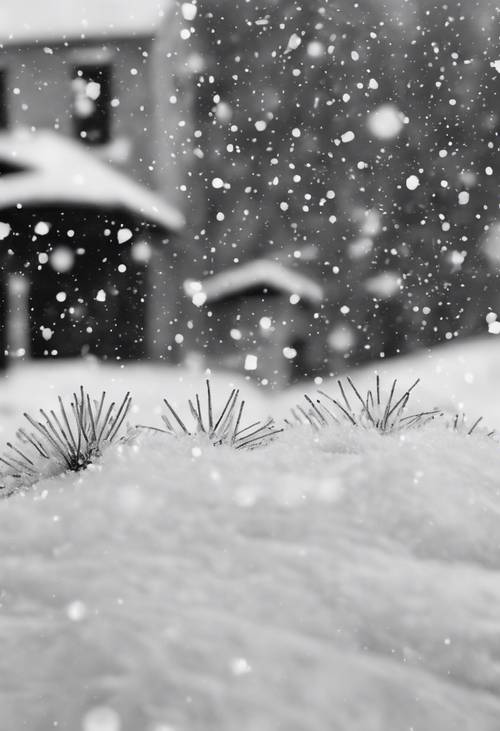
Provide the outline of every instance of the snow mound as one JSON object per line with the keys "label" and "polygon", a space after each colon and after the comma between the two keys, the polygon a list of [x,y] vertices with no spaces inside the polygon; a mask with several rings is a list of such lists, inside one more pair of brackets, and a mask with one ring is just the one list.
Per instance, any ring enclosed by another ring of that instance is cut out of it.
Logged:
{"label": "snow mound", "polygon": [[136,445],[111,448],[96,467],[42,482],[32,491],[0,502],[1,591],[0,596],[0,703],[3,729],[78,731],[306,731],[497,730],[500,716],[500,634],[499,451],[497,442],[480,435],[466,436],[434,424],[405,434],[381,435],[374,431],[332,427],[317,433],[297,427],[265,449],[247,453],[199,445],[188,439],[146,433]]}

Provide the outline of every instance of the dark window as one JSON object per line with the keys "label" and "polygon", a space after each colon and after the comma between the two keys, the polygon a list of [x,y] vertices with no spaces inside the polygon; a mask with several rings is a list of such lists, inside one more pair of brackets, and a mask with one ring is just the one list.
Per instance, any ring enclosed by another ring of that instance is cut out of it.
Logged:
{"label": "dark window", "polygon": [[6,129],[8,125],[7,100],[7,73],[5,69],[0,69],[0,129]]}
{"label": "dark window", "polygon": [[0,177],[5,175],[9,175],[20,172],[25,172],[27,168],[12,164],[11,162],[4,159],[0,157]]}
{"label": "dark window", "polygon": [[111,68],[107,65],[85,64],[74,67],[72,80],[73,100],[73,120],[75,136],[90,145],[98,145],[106,143],[110,140],[110,131],[111,117],[110,113],[111,91]]}

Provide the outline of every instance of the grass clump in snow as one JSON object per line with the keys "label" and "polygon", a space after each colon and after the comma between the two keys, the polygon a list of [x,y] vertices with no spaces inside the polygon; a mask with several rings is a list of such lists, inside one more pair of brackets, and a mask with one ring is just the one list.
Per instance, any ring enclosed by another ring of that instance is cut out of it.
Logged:
{"label": "grass clump in snow", "polygon": [[475,433],[484,435],[490,438],[495,436],[495,430],[489,430],[483,426],[479,427],[483,420],[483,416],[477,418],[470,426],[464,413],[456,414],[455,415],[451,420],[447,422],[447,427],[455,432],[469,436]]}
{"label": "grass clump in snow", "polygon": [[105,390],[97,401],[92,399],[82,386],[79,393],[74,393],[68,408],[59,395],[59,414],[53,410],[47,411],[40,409],[41,420],[24,412],[24,416],[31,429],[20,428],[16,434],[16,443],[7,442],[7,450],[0,458],[5,468],[2,475],[6,484],[2,489],[28,485],[47,475],[53,475],[65,471],[81,471],[98,458],[106,447],[118,439],[122,425],[129,411],[131,404],[130,394],[128,392],[118,406],[114,401],[108,405]]}
{"label": "grass clump in snow", "polygon": [[[69,471],[78,472],[97,460],[108,446],[120,439],[121,429],[132,404],[129,391],[120,402],[108,402],[105,390],[98,399],[92,399],[82,386],[67,406],[58,396],[59,410],[40,410],[37,418],[25,413],[29,427],[18,429],[14,442],[7,442],[7,449],[0,457],[0,496],[6,496],[43,478]],[[469,424],[464,414],[449,416],[439,409],[422,411],[409,409],[410,400],[419,379],[403,392],[397,393],[397,379],[393,381],[388,390],[382,392],[380,378],[377,374],[374,387],[362,393],[351,379],[338,380],[338,393],[333,395],[319,389],[314,397],[304,394],[304,402],[291,409],[292,418],[283,420],[287,426],[307,425],[316,432],[330,425],[372,430],[380,434],[390,434],[423,427],[439,416],[443,427],[461,435],[481,435],[491,437],[496,433],[481,426],[482,417]],[[172,436],[200,439],[213,446],[227,445],[237,450],[252,450],[266,445],[282,432],[272,417],[243,425],[244,403],[237,388],[233,388],[219,411],[214,409],[211,385],[207,379],[204,400],[196,393],[193,399],[188,399],[189,419],[183,419],[167,398],[163,399],[165,410],[161,417],[165,428],[137,425],[136,430],[151,430]]]}
{"label": "grass clump in snow", "polygon": [[396,393],[397,379],[393,380],[388,396],[383,396],[381,389],[380,377],[376,375],[375,389],[368,389],[364,396],[350,378],[346,377],[347,387],[338,379],[339,394],[337,398],[320,390],[314,401],[307,393],[304,397],[306,405],[298,405],[291,410],[292,420],[284,420],[288,425],[307,424],[315,430],[319,430],[330,424],[350,423],[354,427],[370,428],[384,434],[421,427],[431,421],[438,415],[443,415],[439,409],[409,413],[407,409],[412,392],[419,382],[419,378],[398,397]]}
{"label": "grass clump in snow", "polygon": [[195,394],[194,400],[189,399],[188,404],[192,423],[188,427],[178,413],[165,397],[163,401],[168,411],[160,416],[166,428],[162,429],[138,425],[138,428],[153,429],[174,436],[197,436],[204,435],[212,446],[228,445],[237,449],[253,449],[263,446],[284,429],[276,429],[274,419],[270,418],[265,421],[256,421],[247,426],[242,426],[242,418],[245,405],[245,401],[240,399],[239,389],[233,389],[219,414],[214,411],[212,395],[209,379],[206,383],[206,405],[202,405],[199,395]]}

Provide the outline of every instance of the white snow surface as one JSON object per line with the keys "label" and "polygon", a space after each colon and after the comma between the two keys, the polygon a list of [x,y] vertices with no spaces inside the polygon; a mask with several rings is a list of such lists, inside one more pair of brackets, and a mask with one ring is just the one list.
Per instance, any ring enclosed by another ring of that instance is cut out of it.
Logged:
{"label": "white snow surface", "polygon": [[48,130],[35,130],[21,129],[0,134],[0,159],[26,168],[14,174],[0,178],[0,209],[21,205],[56,204],[77,204],[101,207],[105,206],[123,208],[141,219],[159,224],[175,232],[185,225],[183,215],[153,191],[137,183],[130,177],[98,159],[78,142]]}
{"label": "white snow surface", "polygon": [[[323,300],[324,293],[322,285],[307,276],[273,260],[263,258],[240,264],[208,277],[199,284],[201,288],[195,287],[194,293],[204,293],[204,301],[212,302],[217,301],[259,286],[275,288],[279,291],[291,295],[296,294],[309,303],[315,305],[319,304]],[[188,280],[187,287],[189,293],[190,284]]]}
{"label": "white snow surface", "polygon": [[46,0],[42,3],[31,0],[24,0],[23,4],[10,0],[3,0],[0,9],[0,42],[7,44],[48,41],[60,42],[64,39],[80,39],[83,33],[85,38],[114,38],[144,36],[151,37],[160,24],[162,19],[174,4],[168,0],[143,0],[139,3],[130,3],[125,7],[121,0],[66,0],[62,3],[58,0]]}
{"label": "white snow surface", "polygon": [[[333,426],[316,435],[304,427],[291,429],[269,447],[245,453],[194,442],[147,432],[135,444],[112,447],[88,470],[43,481],[25,493],[0,502],[0,678],[1,729],[85,731],[401,731],[498,730],[500,714],[500,540],[499,443],[479,433],[469,436],[432,424],[420,430],[384,436],[370,430]],[[431,354],[385,364],[407,387],[416,374],[424,377],[423,400],[439,395],[451,405],[460,388],[464,401],[479,416],[489,394],[489,425],[498,417],[498,346],[492,338],[442,348]],[[201,386],[203,374],[142,365],[115,367],[86,364],[85,387],[137,391],[136,419],[156,424],[163,395],[179,403]],[[17,366],[0,389],[6,432],[17,420],[16,410],[54,404],[56,393],[67,394],[83,377],[81,363]],[[274,397],[246,385],[251,412],[281,410],[297,401],[298,389]],[[217,398],[225,396],[233,378],[215,373],[211,379]],[[352,374],[361,384],[371,373]]]}

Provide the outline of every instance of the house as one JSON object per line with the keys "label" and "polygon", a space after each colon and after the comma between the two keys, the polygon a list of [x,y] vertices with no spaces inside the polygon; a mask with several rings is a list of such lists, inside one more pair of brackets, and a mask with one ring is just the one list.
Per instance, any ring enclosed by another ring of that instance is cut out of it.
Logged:
{"label": "house", "polygon": [[323,340],[315,336],[318,324],[318,312],[324,296],[322,285],[310,277],[280,262],[265,258],[261,258],[229,268],[200,281],[187,280],[183,285],[194,306],[203,310],[200,326],[201,349],[207,366],[215,365],[248,372],[264,384],[285,385],[296,378],[310,375],[324,366]]}
{"label": "house", "polygon": [[[11,130],[19,127],[51,129],[81,142],[101,159],[119,166],[141,183],[153,186],[155,182],[156,139],[164,130],[175,129],[178,122],[175,105],[170,105],[169,118],[158,121],[155,116],[159,96],[174,94],[173,76],[167,64],[157,65],[154,48],[156,32],[162,23],[176,26],[175,0],[145,0],[129,5],[118,0],[64,0],[25,1],[3,0],[0,7],[0,127]],[[173,190],[176,182],[171,180]]]}
{"label": "house", "polygon": [[169,313],[176,309],[177,283],[169,271],[177,254],[170,235],[182,229],[184,221],[178,210],[129,177],[89,154],[79,143],[47,130],[35,131],[19,130],[0,134],[0,236],[5,308],[2,351],[14,356],[76,356],[90,352],[106,358],[164,357],[173,335],[169,331]]}
{"label": "house", "polygon": [[[165,106],[157,100],[176,96],[175,54],[155,51],[155,35],[160,25],[176,28],[177,14],[175,0],[143,0],[132,8],[117,0],[52,0],[19,2],[4,0],[0,7],[0,235],[4,276],[0,305],[3,315],[1,353],[30,353],[34,356],[67,355],[94,352],[105,357],[168,357],[171,338],[169,327],[176,318],[178,278],[172,275],[178,253],[174,242],[184,223],[180,205],[183,171],[167,148],[184,112],[172,102],[165,119]],[[170,182],[159,195],[156,159],[172,163],[160,174]]]}
{"label": "house", "polygon": [[[193,128],[194,82],[204,63],[195,47],[185,40],[197,5],[169,0],[144,0],[132,4],[114,0],[52,0],[19,2],[4,0],[0,7],[0,248],[3,276],[0,308],[4,324],[0,351],[10,356],[59,357],[92,353],[104,358],[175,358],[176,349],[198,349],[209,363],[242,369],[269,382],[286,381],[320,368],[323,356],[320,338],[315,337],[317,309],[323,297],[322,287],[310,277],[286,265],[263,258],[230,268],[200,282],[201,291],[182,293],[182,281],[199,271],[205,252],[188,250],[189,242],[179,243],[185,216],[186,184],[195,150]],[[189,316],[190,299],[198,303],[205,298],[198,318]]]}

